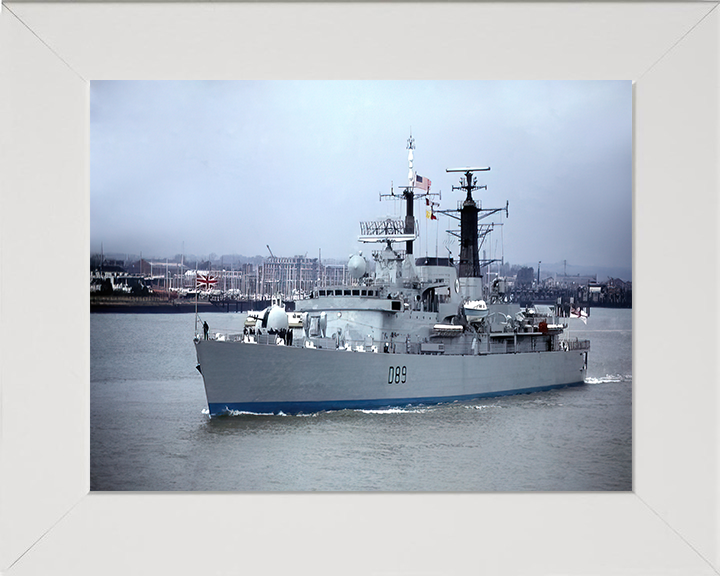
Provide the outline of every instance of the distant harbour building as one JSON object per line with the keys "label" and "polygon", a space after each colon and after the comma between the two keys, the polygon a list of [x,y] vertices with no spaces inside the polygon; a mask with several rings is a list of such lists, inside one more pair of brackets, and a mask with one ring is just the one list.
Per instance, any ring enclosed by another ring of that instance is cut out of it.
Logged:
{"label": "distant harbour building", "polygon": [[597,283],[597,275],[571,275],[571,276],[559,274],[554,274],[553,276],[554,282],[556,287],[566,289],[578,286],[585,286],[592,283]]}
{"label": "distant harbour building", "polygon": [[343,264],[330,264],[322,266],[322,275],[317,284],[321,287],[337,285],[344,285],[348,283],[347,265]]}
{"label": "distant harbour building", "polygon": [[261,282],[261,293],[266,295],[281,294],[287,299],[296,296],[300,296],[310,293],[315,286],[319,275],[320,267],[318,258],[309,258],[305,256],[283,257],[272,256],[264,260],[260,276]]}
{"label": "distant harbour building", "polygon": [[[218,259],[189,262],[179,255],[174,260],[148,259],[123,260],[107,258],[97,254],[91,257],[91,293],[95,296],[129,294],[133,296],[146,295],[168,299],[194,297],[198,291],[200,299],[219,301],[265,301],[278,294],[287,302],[305,298],[316,288],[347,285],[358,282],[350,276],[348,265],[331,259],[309,258],[305,256],[280,257],[273,255],[269,257],[248,259],[230,256]],[[605,307],[632,307],[632,283],[611,277],[600,283],[596,274],[583,274],[571,275],[556,273],[541,275],[526,265],[515,272],[510,267],[496,272],[484,271],[484,286],[486,298],[489,302],[516,302],[528,305],[532,303],[551,304],[577,304]],[[198,274],[207,275],[213,283],[207,286],[198,285]]]}

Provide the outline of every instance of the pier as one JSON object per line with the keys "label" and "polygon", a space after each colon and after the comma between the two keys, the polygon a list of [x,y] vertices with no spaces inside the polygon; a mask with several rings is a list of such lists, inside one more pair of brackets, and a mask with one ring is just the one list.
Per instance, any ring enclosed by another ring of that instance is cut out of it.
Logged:
{"label": "pier", "polygon": [[607,283],[591,283],[583,285],[570,287],[543,287],[539,288],[514,287],[506,294],[511,302],[515,302],[521,305],[529,304],[568,305],[573,304],[585,307],[632,308],[632,288],[625,283],[611,278]]}

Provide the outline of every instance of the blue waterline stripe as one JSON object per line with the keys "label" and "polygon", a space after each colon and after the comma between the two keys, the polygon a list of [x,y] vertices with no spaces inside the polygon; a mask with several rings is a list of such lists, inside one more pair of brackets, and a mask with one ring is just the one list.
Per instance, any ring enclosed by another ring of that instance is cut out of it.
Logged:
{"label": "blue waterline stripe", "polygon": [[291,414],[313,413],[322,411],[352,409],[374,409],[401,406],[416,405],[428,405],[493,397],[497,397],[538,392],[567,387],[582,385],[583,381],[574,383],[512,390],[479,394],[437,397],[378,399],[352,400],[335,400],[303,402],[249,402],[227,403],[209,403],[208,407],[211,416],[217,416],[233,412],[245,412],[261,414],[276,414],[280,413]]}

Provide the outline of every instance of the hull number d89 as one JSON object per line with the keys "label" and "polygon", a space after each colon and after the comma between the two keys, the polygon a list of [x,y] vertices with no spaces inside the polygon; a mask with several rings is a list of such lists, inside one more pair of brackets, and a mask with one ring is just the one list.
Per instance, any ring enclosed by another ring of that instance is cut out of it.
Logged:
{"label": "hull number d89", "polygon": [[406,366],[390,366],[388,374],[388,384],[394,384],[405,383],[407,379],[407,370]]}

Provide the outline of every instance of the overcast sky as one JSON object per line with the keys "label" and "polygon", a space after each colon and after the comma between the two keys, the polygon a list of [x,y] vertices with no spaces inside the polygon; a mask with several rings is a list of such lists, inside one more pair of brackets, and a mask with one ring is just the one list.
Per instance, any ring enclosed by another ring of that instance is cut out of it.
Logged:
{"label": "overcast sky", "polygon": [[[379,193],[408,184],[407,140],[412,130],[416,172],[432,181],[431,191],[442,193],[441,209],[455,208],[463,193],[450,189],[459,183],[459,175],[446,173],[447,167],[490,166],[492,171],[478,174],[478,183],[489,187],[474,194],[484,208],[510,206],[502,233],[494,233],[486,254],[514,264],[537,265],[537,261],[631,268],[631,173],[632,123],[631,82],[447,81],[363,81],[91,82],[91,251],[117,252],[162,257],[183,253],[204,256],[211,254],[269,255],[266,244],[279,256],[307,255],[344,259],[358,249],[359,221],[399,215],[404,210],[398,201],[379,201]],[[415,208],[422,239],[415,249],[417,255],[447,254],[445,230],[456,225],[443,215],[436,223],[426,220],[424,203]],[[457,258],[457,240],[449,247]]]}

